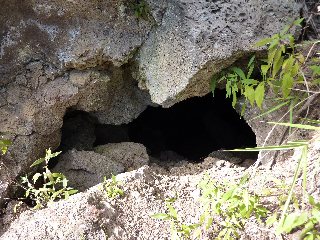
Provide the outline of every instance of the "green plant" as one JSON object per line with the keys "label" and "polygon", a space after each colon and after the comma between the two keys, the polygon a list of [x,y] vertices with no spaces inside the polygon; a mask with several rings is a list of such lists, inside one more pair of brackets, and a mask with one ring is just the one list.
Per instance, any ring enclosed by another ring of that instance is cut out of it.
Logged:
{"label": "green plant", "polygon": [[49,160],[59,155],[62,152],[52,153],[50,148],[48,149],[44,158],[41,158],[35,161],[30,167],[33,167],[45,162],[43,169],[45,170],[41,173],[35,173],[30,180],[28,176],[21,177],[22,182],[22,186],[25,190],[25,198],[33,200],[36,204],[34,208],[37,209],[44,207],[56,200],[62,198],[67,199],[70,195],[74,194],[78,191],[66,185],[68,181],[64,175],[60,173],[53,173],[48,169]]}
{"label": "green plant", "polygon": [[[226,97],[228,98],[232,97],[232,104],[234,108],[238,99],[238,93],[245,97],[245,102],[242,106],[241,116],[249,103],[252,107],[256,104],[262,110],[262,104],[265,98],[266,87],[268,86],[273,90],[275,105],[269,109],[267,114],[289,104],[291,112],[295,102],[304,97],[297,94],[292,94],[293,87],[297,84],[305,83],[302,71],[302,65],[305,64],[305,59],[303,55],[296,51],[296,46],[294,42],[294,37],[288,31],[294,26],[299,26],[304,19],[298,19],[278,34],[273,35],[272,37],[261,40],[254,46],[259,47],[268,45],[267,59],[262,59],[263,64],[260,65],[259,69],[262,76],[261,80],[252,79],[252,74],[254,70],[255,57],[251,58],[247,66],[247,74],[240,67],[233,67],[217,75],[213,76],[211,83],[211,88],[213,95],[217,84],[224,81],[226,85]],[[318,66],[313,66],[312,68],[317,74],[318,70]]]}
{"label": "green plant", "polygon": [[[298,209],[286,215],[281,225],[278,225],[277,234],[284,233],[289,233],[298,228],[303,228],[300,235],[300,239],[311,240],[320,239],[320,234],[318,230],[320,221],[320,203],[316,203],[313,197],[309,196],[309,210]],[[279,215],[277,212],[271,216],[266,223],[267,223],[267,226],[270,226],[277,221]]]}
{"label": "green plant", "polygon": [[208,177],[200,182],[199,186],[202,192],[202,196],[201,200],[203,204],[204,211],[200,218],[200,224],[205,225],[205,229],[208,230],[212,225],[214,221],[220,226],[215,230],[218,234],[218,239],[234,239],[239,237],[239,231],[243,229],[245,224],[250,217],[255,216],[259,221],[262,217],[266,217],[268,210],[260,204],[260,200],[259,196],[249,193],[247,186],[249,175],[245,174],[238,184],[225,183],[223,184],[213,180]]}
{"label": "green plant", "polygon": [[[309,203],[312,209],[311,214],[307,211],[303,211],[295,212],[288,213],[289,206],[293,198],[294,193],[294,189],[297,184],[298,177],[301,172],[302,174],[302,187],[305,198],[307,195],[307,185],[308,163],[308,149],[310,144],[310,140],[300,140],[296,141],[292,141],[280,146],[271,146],[251,148],[242,149],[234,150],[235,151],[262,151],[260,150],[268,151],[283,150],[300,149],[300,155],[298,158],[292,182],[289,188],[289,192],[286,200],[282,208],[282,214],[274,213],[267,221],[267,225],[271,225],[275,222],[277,226],[276,233],[278,234],[291,232],[295,228],[299,226],[304,226],[303,237],[307,237],[307,239],[320,239],[320,234],[315,227],[317,223],[319,226],[320,214],[320,204],[314,201],[313,197],[309,196]],[[285,126],[309,130],[320,130],[320,128],[312,125],[301,124],[283,123],[279,123],[271,122],[271,124],[275,124]],[[319,121],[311,121],[314,123],[320,123]],[[315,140],[320,142],[320,139]]]}
{"label": "green plant", "polygon": [[[240,91],[253,106],[255,102],[260,108],[261,106],[264,95],[264,83],[259,83],[259,81],[251,78],[254,68],[254,63],[255,57],[253,56],[250,60],[247,66],[247,74],[244,73],[243,70],[237,67],[233,67],[229,69],[225,72],[225,71],[214,77],[211,82],[211,87],[213,95],[216,87],[217,83],[224,82],[226,83],[226,97],[228,98],[232,97],[232,106],[235,107],[237,100],[237,93]],[[256,89],[253,88],[256,87]]]}
{"label": "green plant", "polygon": [[1,141],[0,139],[0,150],[3,156],[7,151],[8,149],[8,147],[13,143],[9,140],[2,139]]}
{"label": "green plant", "polygon": [[[259,221],[266,219],[267,226],[276,225],[276,234],[289,233],[298,228],[302,229],[300,239],[320,239],[319,227],[320,211],[320,203],[316,203],[314,199],[308,195],[306,189],[308,169],[308,158],[309,140],[298,140],[288,142],[279,146],[265,146],[261,147],[235,150],[236,151],[262,151],[289,150],[294,149],[300,151],[296,165],[292,183],[288,186],[282,184],[281,189],[277,194],[280,203],[274,214],[269,217],[269,212],[261,203],[261,198],[269,196],[258,196],[249,192],[248,187],[249,176],[245,175],[238,184],[220,183],[207,177],[199,184],[202,194],[201,201],[203,205],[203,212],[198,223],[189,226],[183,225],[173,205],[175,199],[166,200],[167,213],[159,213],[151,216],[158,219],[171,221],[171,234],[175,240],[181,237],[189,238],[192,231],[194,236],[200,239],[203,229],[213,228],[217,234],[219,239],[233,239],[238,238],[248,219],[254,216]],[[297,46],[294,42],[294,38],[288,31],[294,26],[299,26],[303,19],[298,19],[280,33],[257,43],[256,47],[267,45],[267,59],[261,60],[263,63],[259,68],[263,79],[257,80],[252,77],[256,60],[254,56],[250,59],[245,71],[237,67],[232,67],[212,78],[211,87],[213,94],[217,85],[223,81],[226,85],[226,96],[232,99],[232,106],[236,106],[239,94],[245,97],[245,102],[242,106],[241,116],[249,103],[252,106],[257,105],[261,110],[265,97],[266,88],[272,92],[270,100],[276,102],[271,108],[257,117],[268,114],[285,106],[289,106],[290,123],[271,123],[288,127],[320,131],[320,127],[304,124],[293,124],[293,109],[304,101],[308,99],[311,92],[316,96],[319,92],[313,92],[309,90],[310,86],[318,86],[320,82],[320,74],[319,59],[311,59],[312,63],[310,67],[306,65],[309,53],[306,57],[296,51]],[[294,191],[301,173],[303,194],[295,193]],[[311,124],[320,124],[318,120],[302,119]],[[310,79],[306,79],[307,69],[311,74]],[[304,84],[306,89],[296,88],[300,84]],[[318,40],[313,45],[320,43]],[[307,195],[309,200],[306,205]]]}
{"label": "green plant", "polygon": [[103,180],[102,186],[100,190],[102,190],[108,198],[113,199],[119,196],[123,196],[124,195],[124,191],[121,188],[122,183],[117,181],[116,178],[116,176],[112,175],[111,181],[104,177],[104,182]]}
{"label": "green plant", "polygon": [[173,207],[173,205],[176,200],[176,198],[170,198],[165,200],[167,211],[167,213],[157,213],[153,215],[151,215],[152,218],[166,221],[170,221],[170,229],[171,239],[174,240],[185,239],[189,239],[191,236],[192,231],[193,231],[201,225],[199,224],[194,224],[186,225],[188,224],[183,224],[181,219],[178,214],[177,210]]}

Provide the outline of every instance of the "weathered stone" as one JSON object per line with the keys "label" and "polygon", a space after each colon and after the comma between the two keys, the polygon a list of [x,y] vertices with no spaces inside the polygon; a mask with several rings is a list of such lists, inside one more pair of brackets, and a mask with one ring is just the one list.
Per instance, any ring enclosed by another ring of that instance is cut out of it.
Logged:
{"label": "weathered stone", "polygon": [[112,161],[122,164],[125,168],[127,170],[131,170],[139,168],[145,165],[148,165],[149,161],[149,156],[148,156],[146,148],[142,144],[130,142],[123,142],[121,143],[112,143],[104,145],[97,146],[94,150],[96,152],[106,157]]}
{"label": "weathered stone", "polygon": [[10,202],[9,202],[4,210],[2,219],[1,217],[0,220],[0,237],[3,233],[4,235],[5,230],[9,228],[12,222],[19,217],[21,213],[29,209],[29,207],[24,203],[20,201],[14,200]]}
{"label": "weathered stone", "polygon": [[[298,8],[293,1],[280,0],[251,1],[218,2],[183,0],[165,1],[148,0],[148,18],[137,18],[130,4],[135,2],[121,0],[103,1],[86,1],[44,0],[26,1],[11,0],[2,3],[0,11],[0,131],[11,136],[13,146],[7,156],[1,157],[0,166],[9,165],[11,171],[0,170],[0,206],[9,186],[18,175],[29,170],[28,166],[36,159],[43,156],[45,148],[55,148],[59,145],[60,137],[59,132],[63,124],[63,117],[67,109],[86,111],[95,116],[100,123],[117,124],[128,123],[138,116],[150,103],[149,94],[141,88],[149,91],[154,103],[169,106],[188,97],[206,94],[209,90],[209,76],[228,66],[238,58],[253,51],[251,45],[256,41],[278,31],[291,19],[299,16]],[[139,87],[134,77],[139,80]]]}
{"label": "weathered stone", "polygon": [[91,75],[92,80],[86,87],[80,90],[80,100],[74,108],[85,111],[90,112],[97,117],[99,122],[105,124],[112,124],[117,125],[125,123],[128,123],[137,117],[143,111],[144,111],[150,102],[150,98],[146,91],[141,91],[138,87],[134,79],[127,72],[127,68],[121,69],[116,67],[110,69],[110,76],[108,72],[96,72]]}
{"label": "weathered stone", "polygon": [[271,0],[267,1],[245,0],[230,1],[184,0],[168,1],[160,26],[154,29],[145,43],[140,50],[138,60],[139,64],[137,77],[140,81],[140,87],[148,89],[153,102],[160,104],[166,107],[189,97],[204,95],[210,91],[209,82],[211,76],[231,64],[242,56],[248,55],[254,51],[253,44],[259,40],[267,37],[278,32],[293,19],[299,17],[300,5],[291,0]]}
{"label": "weathered stone", "polygon": [[[101,218],[112,218],[115,216],[115,212],[113,208],[110,204],[105,205],[100,199],[102,199],[102,192],[101,194],[97,188],[95,191],[85,195],[82,193],[70,197],[69,201],[62,201],[49,206],[47,209],[36,211],[29,210],[22,213],[19,219],[23,219],[30,225],[21,232],[21,228],[13,224],[11,224],[9,232],[6,232],[0,239],[39,239],[46,239],[50,240],[59,239],[72,239],[77,240],[82,238],[95,240],[100,239],[105,239],[106,237],[104,231],[100,227]],[[63,212],[57,211],[60,208],[64,208]]]}
{"label": "weathered stone", "polygon": [[119,174],[125,170],[122,164],[95,152],[87,151],[83,151],[71,150],[61,156],[57,165],[53,168],[52,172],[60,172],[64,174],[69,181],[69,185],[78,190],[83,191],[103,181],[104,176],[105,177],[109,178],[113,175]]}

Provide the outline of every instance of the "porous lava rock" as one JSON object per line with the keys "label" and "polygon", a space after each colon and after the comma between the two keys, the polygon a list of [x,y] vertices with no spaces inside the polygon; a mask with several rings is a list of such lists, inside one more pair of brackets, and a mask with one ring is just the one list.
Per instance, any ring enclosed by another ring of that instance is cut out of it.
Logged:
{"label": "porous lava rock", "polygon": [[69,181],[68,182],[70,186],[80,191],[83,191],[103,181],[104,177],[109,178],[114,175],[124,172],[124,167],[122,164],[97,153],[90,151],[83,151],[71,150],[63,154],[62,154],[57,165],[53,168],[52,172],[59,172],[64,174]]}
{"label": "porous lava rock", "polygon": [[126,170],[126,171],[140,168],[141,167],[149,164],[149,156],[148,156],[146,147],[141,144],[137,143],[129,142],[123,142],[119,143],[112,143],[104,145],[97,146],[94,150],[96,152],[104,156],[109,160],[122,164]]}
{"label": "porous lava rock", "polygon": [[194,96],[203,96],[209,92],[209,79],[216,73],[227,67],[241,57],[248,55],[255,50],[253,46],[257,41],[280,31],[288,23],[289,19],[299,17],[299,10],[301,6],[293,1],[280,0],[270,0],[266,1],[260,0],[215,1],[201,0],[176,0],[167,2],[166,10],[163,16],[161,25],[153,30],[139,52],[137,77],[140,81],[140,86],[148,90],[153,102],[160,104],[166,107],[170,106],[179,101]]}
{"label": "porous lava rock", "polygon": [[299,16],[299,5],[293,1],[281,0],[256,1],[252,0],[225,1],[187,0],[145,0],[147,17],[137,17],[135,5],[137,1],[113,0],[108,1],[38,0],[33,1],[23,0],[1,0],[0,19],[0,132],[4,133],[4,137],[12,140],[13,144],[5,156],[1,156],[0,167],[0,206],[8,194],[9,187],[18,176],[29,171],[29,167],[34,160],[43,156],[46,148],[56,149],[60,143],[60,132],[67,109],[85,111],[95,116],[101,124],[120,124],[130,122],[140,114],[148,105],[156,103],[167,107],[186,98],[209,93],[209,77],[232,63],[239,58],[254,51],[252,45],[255,41],[276,33],[291,20]]}

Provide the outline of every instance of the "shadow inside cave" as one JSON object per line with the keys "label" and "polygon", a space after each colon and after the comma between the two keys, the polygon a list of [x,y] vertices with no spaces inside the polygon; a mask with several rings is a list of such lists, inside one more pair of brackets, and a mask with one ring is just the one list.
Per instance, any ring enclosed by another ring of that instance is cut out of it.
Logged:
{"label": "shadow inside cave", "polygon": [[[214,99],[211,93],[203,97],[194,97],[176,104],[170,108],[154,107],[149,106],[139,117],[130,123],[117,126],[113,125],[99,124],[97,120],[88,113],[80,111],[70,111],[66,114],[62,131],[62,138],[60,150],[65,151],[74,148],[81,150],[91,150],[95,146],[111,143],[128,142],[128,141],[140,143],[147,147],[149,155],[155,158],[160,158],[161,154],[165,152],[172,152],[192,162],[198,162],[205,158],[213,151],[239,148],[252,147],[256,147],[256,140],[255,135],[249,126],[232,107],[230,100],[225,98],[225,90],[217,90]],[[256,153],[251,153],[250,158],[256,158]]]}

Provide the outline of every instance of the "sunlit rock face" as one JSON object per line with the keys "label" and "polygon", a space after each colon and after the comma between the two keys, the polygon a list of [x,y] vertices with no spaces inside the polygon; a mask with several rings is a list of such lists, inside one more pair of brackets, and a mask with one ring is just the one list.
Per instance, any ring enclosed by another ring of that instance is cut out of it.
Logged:
{"label": "sunlit rock face", "polygon": [[148,89],[153,101],[164,106],[170,106],[176,102],[192,96],[206,94],[209,90],[209,78],[215,73],[228,66],[242,56],[247,55],[254,50],[252,46],[256,41],[278,32],[292,19],[298,18],[300,6],[293,1],[279,0],[260,1],[252,0],[221,1],[203,0],[169,0],[160,26],[154,29],[140,51],[139,60],[140,85]]}
{"label": "sunlit rock face", "polygon": [[299,6],[293,1],[282,0],[254,1],[228,1],[146,0],[145,17],[137,17],[135,13],[136,1],[114,0],[103,1],[71,0],[37,0],[33,1],[1,0],[0,15],[0,132],[13,141],[8,154],[0,159],[0,204],[4,201],[3,197],[8,195],[8,188],[19,174],[29,171],[30,164],[36,159],[44,155],[44,150],[50,147],[54,149],[59,146],[64,115],[67,109],[84,111],[97,118],[100,123],[117,125],[130,122],[149,106],[158,104],[167,107],[192,96],[200,96],[209,92],[209,77],[229,65],[239,58],[252,52],[252,44],[256,41],[276,33],[292,19],[299,17]]}

